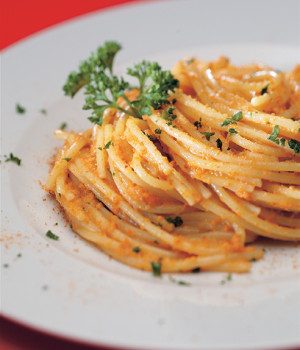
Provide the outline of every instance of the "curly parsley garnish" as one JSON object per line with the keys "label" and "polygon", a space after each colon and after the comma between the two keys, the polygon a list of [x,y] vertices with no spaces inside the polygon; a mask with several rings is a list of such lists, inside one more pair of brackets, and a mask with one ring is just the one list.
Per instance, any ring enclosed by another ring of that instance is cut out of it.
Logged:
{"label": "curly parsley garnish", "polygon": [[[116,55],[121,49],[121,45],[114,41],[108,41],[95,52],[86,60],[79,65],[79,71],[75,72],[71,72],[63,89],[66,95],[73,97],[82,87],[85,87],[85,94],[87,95],[83,109],[88,110],[92,110],[92,114],[89,120],[95,124],[102,125],[104,111],[108,108],[115,108],[127,114],[141,119],[144,114],[150,115],[153,113],[151,108],[158,109],[166,104],[170,104],[169,97],[169,92],[174,92],[175,88],[179,86],[179,81],[173,77],[170,71],[163,71],[160,65],[156,62],[149,62],[144,60],[133,67],[127,69],[127,74],[138,79],[138,84],[139,94],[134,100],[130,101],[124,92],[133,88],[123,77],[119,78],[113,74],[113,63]],[[125,110],[117,104],[118,97],[123,97],[130,108]]]}

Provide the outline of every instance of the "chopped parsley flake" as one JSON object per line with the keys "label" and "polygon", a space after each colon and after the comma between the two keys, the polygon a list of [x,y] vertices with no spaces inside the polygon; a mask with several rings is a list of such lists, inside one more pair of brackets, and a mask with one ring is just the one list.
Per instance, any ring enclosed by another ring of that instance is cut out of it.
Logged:
{"label": "chopped parsley flake", "polygon": [[49,229],[46,233],[46,236],[49,238],[54,240],[58,240],[59,238],[60,237],[56,235],[50,230]]}
{"label": "chopped parsley flake", "polygon": [[64,158],[62,159],[68,162],[73,158]]}
{"label": "chopped parsley flake", "polygon": [[65,122],[61,124],[60,129],[63,130],[67,127],[67,122],[66,124]]}
{"label": "chopped parsley flake", "polygon": [[195,273],[199,273],[201,270],[201,268],[199,267],[195,268],[190,272]]}
{"label": "chopped parsley flake", "polygon": [[158,129],[155,129],[155,133],[157,134],[161,134],[162,130],[160,128],[156,128]]}
{"label": "chopped parsley flake", "polygon": [[135,247],[131,250],[136,253],[139,253],[141,250],[142,249],[138,246]]}
{"label": "chopped parsley flake", "polygon": [[230,134],[237,134],[238,132],[233,128],[231,128],[228,130]]}
{"label": "chopped parsley flake", "polygon": [[[163,110],[161,114],[161,117],[166,120],[170,122],[176,119],[177,117],[177,115],[173,114],[173,112],[175,109],[175,107],[168,107],[167,110]],[[170,125],[169,123],[168,125]]]}
{"label": "chopped parsley flake", "polygon": [[221,125],[222,127],[225,126],[229,125],[230,124],[237,124],[237,122],[241,120],[243,117],[242,111],[238,111],[237,113],[233,114],[231,118],[226,118]]}
{"label": "chopped parsley flake", "polygon": [[18,258],[22,257],[22,254],[20,253],[18,254],[17,255]]}
{"label": "chopped parsley flake", "polygon": [[232,275],[233,274],[229,273],[224,280],[221,281],[221,284],[226,284],[224,283],[228,282],[232,280]]}
{"label": "chopped parsley flake", "polygon": [[279,144],[279,140],[277,138],[280,132],[280,129],[278,125],[275,125],[270,136],[269,135],[268,139],[276,143],[277,144]]}
{"label": "chopped parsley flake", "polygon": [[199,127],[200,129],[202,126],[202,122],[201,124],[202,118],[199,119],[201,120],[194,122],[194,125],[197,129],[197,131]]}
{"label": "chopped parsley flake", "polygon": [[284,147],[285,145],[286,139],[285,138],[281,138],[279,141],[281,146]]}
{"label": "chopped parsley flake", "polygon": [[217,146],[222,152],[222,142],[219,138],[216,140]]}
{"label": "chopped parsley flake", "polygon": [[13,153],[10,153],[9,157],[4,161],[7,162],[13,162],[17,164],[19,167],[21,164],[21,159],[13,155]]}
{"label": "chopped parsley flake", "polygon": [[16,112],[19,114],[24,114],[26,111],[26,109],[19,104],[16,104]]}
{"label": "chopped parsley flake", "polygon": [[174,219],[171,217],[169,217],[165,218],[166,221],[170,223],[172,223],[176,226],[175,227],[181,226],[183,223],[183,221],[181,217],[180,216],[176,216]]}
{"label": "chopped parsley flake", "polygon": [[206,138],[207,141],[209,141],[211,136],[212,136],[216,133],[212,132],[201,132],[201,134],[203,134]]}
{"label": "chopped parsley flake", "polygon": [[151,262],[151,265],[153,273],[154,276],[157,277],[161,275],[161,263],[159,262]]}
{"label": "chopped parsley flake", "polygon": [[288,142],[289,147],[294,150],[294,152],[298,154],[299,152],[300,154],[300,142],[296,140],[292,139],[291,138]]}
{"label": "chopped parsley flake", "polygon": [[45,115],[47,114],[47,110],[45,109],[40,109],[40,113],[41,113]]}
{"label": "chopped parsley flake", "polygon": [[268,88],[270,84],[269,82],[261,91],[261,95],[263,95],[268,92]]}
{"label": "chopped parsley flake", "polygon": [[179,285],[186,286],[190,286],[191,284],[191,283],[180,280],[176,280],[172,275],[169,275],[169,277],[170,281]]}
{"label": "chopped parsley flake", "polygon": [[6,263],[4,264],[3,265],[4,268],[8,268],[9,266],[10,265]]}
{"label": "chopped parsley flake", "polygon": [[107,142],[103,148],[102,147],[98,147],[99,150],[107,149],[111,146],[115,146],[114,145],[111,140]]}
{"label": "chopped parsley flake", "polygon": [[153,141],[154,139],[152,135],[148,134],[146,134],[146,135],[150,141]]}

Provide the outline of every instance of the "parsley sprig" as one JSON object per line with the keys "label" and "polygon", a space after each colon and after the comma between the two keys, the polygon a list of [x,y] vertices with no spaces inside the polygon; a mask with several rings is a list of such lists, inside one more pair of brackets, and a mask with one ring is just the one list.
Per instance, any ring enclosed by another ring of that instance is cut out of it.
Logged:
{"label": "parsley sprig", "polygon": [[[141,119],[144,114],[151,115],[152,111],[151,107],[157,109],[166,104],[170,104],[169,97],[169,92],[174,92],[179,83],[173,76],[170,71],[164,71],[157,62],[149,62],[144,60],[140,63],[134,65],[133,68],[127,68],[127,75],[137,78],[139,93],[137,97],[133,100],[129,100],[124,91],[135,88],[122,78],[120,78],[113,74],[113,65],[116,54],[121,50],[121,45],[114,41],[107,41],[104,45],[98,48],[96,52],[92,53],[91,57],[84,61],[79,66],[79,71],[70,73],[63,88],[65,94],[72,97],[83,87],[85,87],[85,94],[87,95],[83,109],[88,110],[92,110],[92,115],[88,118],[91,122],[102,125],[104,111],[108,108],[115,108],[127,114]],[[117,104],[118,97],[123,97],[130,108],[125,110]]]}

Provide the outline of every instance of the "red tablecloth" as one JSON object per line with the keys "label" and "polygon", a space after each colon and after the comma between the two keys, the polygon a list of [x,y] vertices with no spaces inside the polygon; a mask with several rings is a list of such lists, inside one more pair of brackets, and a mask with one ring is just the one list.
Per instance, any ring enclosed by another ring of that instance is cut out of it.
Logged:
{"label": "red tablecloth", "polygon": [[58,23],[89,12],[134,1],[140,1],[138,0],[86,0],[82,1],[66,0],[0,0],[0,50],[36,32]]}
{"label": "red tablecloth", "polygon": [[[136,0],[86,0],[82,1],[66,0],[0,0],[1,5],[0,10],[0,48],[1,50],[12,45],[36,32],[56,24],[80,15],[112,6],[116,6]],[[0,316],[0,350],[57,350],[61,349],[68,350],[96,349],[93,347],[73,342],[45,334],[8,320]],[[102,346],[101,349],[109,349]]]}

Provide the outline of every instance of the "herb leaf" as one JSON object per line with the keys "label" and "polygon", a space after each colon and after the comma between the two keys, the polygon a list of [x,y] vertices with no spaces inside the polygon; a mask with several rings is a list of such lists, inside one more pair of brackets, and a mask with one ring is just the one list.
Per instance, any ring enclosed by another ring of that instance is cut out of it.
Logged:
{"label": "herb leaf", "polygon": [[226,118],[221,125],[222,127],[225,126],[229,125],[230,124],[237,124],[237,122],[241,120],[243,117],[242,111],[239,111],[234,114],[233,114],[231,118]]}
{"label": "herb leaf", "polygon": [[267,93],[269,85],[271,84],[269,82],[261,91],[261,95],[265,95],[263,94]]}
{"label": "herb leaf", "polygon": [[64,130],[67,126],[67,123],[63,122],[60,127],[60,130]]}
{"label": "herb leaf", "polygon": [[165,218],[166,221],[170,223],[173,223],[175,227],[181,226],[183,223],[183,221],[181,217],[179,216],[177,216],[173,219],[174,218],[170,217]]}
{"label": "herb leaf", "polygon": [[9,158],[6,159],[5,162],[13,162],[17,164],[19,167],[21,164],[21,159],[13,155],[13,153],[10,153]]}
{"label": "herb leaf", "polygon": [[294,152],[298,154],[299,152],[300,154],[300,142],[296,140],[292,139],[291,138],[288,142],[289,147],[294,150]]}
{"label": "herb leaf", "polygon": [[[68,77],[63,89],[66,95],[73,97],[82,87],[85,87],[85,94],[87,95],[83,109],[92,110],[92,114],[88,119],[92,122],[102,126],[104,111],[108,108],[116,108],[129,115],[141,119],[144,114],[151,115],[152,111],[151,107],[157,109],[166,104],[170,104],[169,97],[169,91],[174,92],[179,83],[173,76],[170,71],[163,71],[157,62],[152,63],[145,60],[131,68],[128,68],[127,74],[138,79],[139,84],[138,88],[140,92],[138,96],[132,102],[127,98],[125,91],[133,88],[129,83],[122,78],[113,75],[113,65],[114,59],[117,53],[121,49],[121,45],[114,41],[108,41],[95,52],[86,60],[81,63],[78,72],[71,72]],[[123,97],[130,108],[125,110],[117,104],[118,97]]]}
{"label": "herb leaf", "polygon": [[141,250],[142,249],[138,246],[135,247],[131,250],[136,253],[139,253]]}
{"label": "herb leaf", "polygon": [[194,122],[194,125],[197,129],[197,131],[199,127],[200,129],[202,126],[202,122],[201,124],[202,118],[199,119],[201,120]]}
{"label": "herb leaf", "polygon": [[198,273],[202,270],[201,269],[200,267],[197,267],[192,270],[190,271],[193,273]]}
{"label": "herb leaf", "polygon": [[205,136],[207,141],[209,141],[211,136],[212,136],[216,133],[212,132],[199,132]]}
{"label": "herb leaf", "polygon": [[217,146],[222,152],[222,142],[219,138],[216,140]]}
{"label": "herb leaf", "polygon": [[280,132],[280,129],[278,125],[275,125],[270,136],[267,138],[269,139],[277,144],[279,144],[279,140],[277,138]]}
{"label": "herb leaf", "polygon": [[285,145],[286,139],[285,138],[281,138],[279,141],[281,146],[284,147]]}
{"label": "herb leaf", "polygon": [[169,277],[170,281],[179,285],[185,286],[189,286],[192,284],[190,283],[182,280],[178,280],[176,279],[171,275],[169,275]]}
{"label": "herb leaf", "polygon": [[159,262],[151,262],[151,265],[153,273],[154,276],[157,277],[161,275],[161,263]]}
{"label": "herb leaf", "polygon": [[19,114],[24,114],[26,111],[26,109],[19,104],[16,104],[16,112]]}
{"label": "herb leaf", "polygon": [[237,134],[238,132],[233,128],[229,128],[229,130],[228,130],[230,134]]}
{"label": "herb leaf", "polygon": [[49,229],[46,233],[46,236],[49,238],[54,240],[58,240],[59,238],[60,237],[56,235],[50,230]]}
{"label": "herb leaf", "polygon": [[224,283],[228,282],[232,280],[232,274],[230,273],[229,272],[225,279],[221,281],[221,284],[226,284]]}

